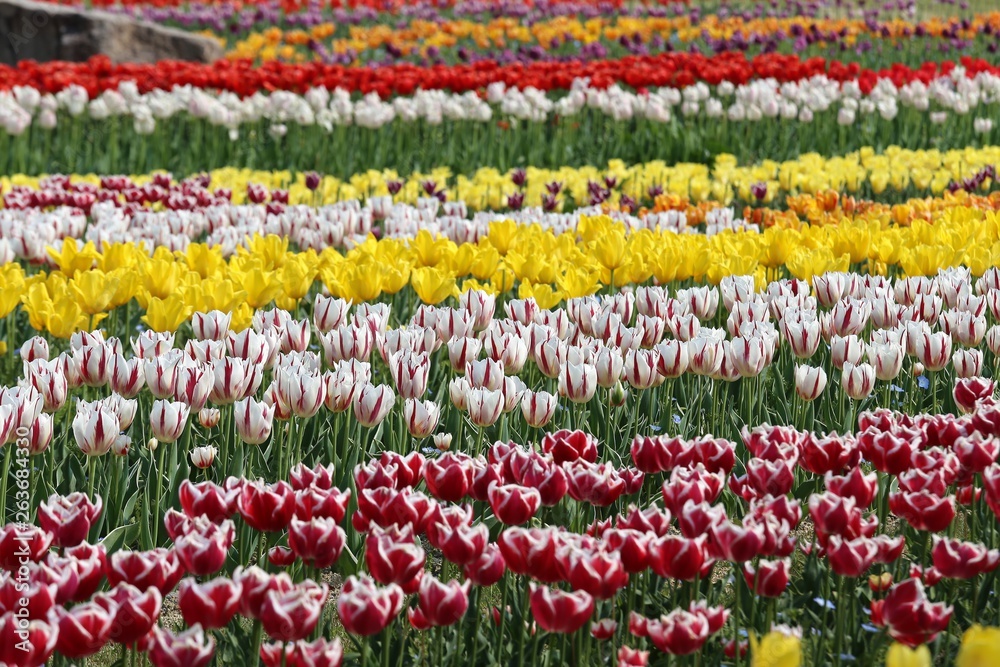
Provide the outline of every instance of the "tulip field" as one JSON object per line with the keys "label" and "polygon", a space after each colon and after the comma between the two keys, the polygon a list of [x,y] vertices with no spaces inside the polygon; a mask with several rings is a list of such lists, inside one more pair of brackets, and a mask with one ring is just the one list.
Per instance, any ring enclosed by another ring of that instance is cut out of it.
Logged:
{"label": "tulip field", "polygon": [[310,1],[70,0],[216,38],[227,55],[217,63],[20,62],[0,73],[0,666],[195,667],[612,666],[701,667],[995,667],[1000,657],[1000,8],[983,0],[697,2],[546,0]]}

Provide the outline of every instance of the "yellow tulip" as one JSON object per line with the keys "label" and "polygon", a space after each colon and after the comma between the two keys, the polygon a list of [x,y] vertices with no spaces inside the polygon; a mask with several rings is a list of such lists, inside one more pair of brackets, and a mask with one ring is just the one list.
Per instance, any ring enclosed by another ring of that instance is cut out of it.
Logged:
{"label": "yellow tulip", "polygon": [[280,279],[276,272],[268,271],[258,263],[257,264],[241,273],[234,273],[234,277],[245,290],[247,302],[252,308],[261,308],[269,303],[281,293],[282,287]]}
{"label": "yellow tulip", "polygon": [[417,295],[423,303],[430,305],[436,305],[450,297],[458,295],[458,289],[454,276],[442,269],[427,267],[422,267],[411,271],[410,283]]}
{"label": "yellow tulip", "polygon": [[70,289],[75,296],[80,307],[88,316],[103,312],[108,308],[115,296],[118,286],[118,279],[99,270],[80,271],[69,283]]}
{"label": "yellow tulip", "polygon": [[802,663],[802,657],[801,638],[794,633],[773,630],[758,641],[755,635],[750,635],[751,655],[751,667],[799,667]]}
{"label": "yellow tulip", "polygon": [[963,635],[962,643],[954,667],[991,667],[1000,663],[1000,629],[993,627],[985,628],[974,624]]}
{"label": "yellow tulip", "polygon": [[302,255],[297,255],[287,261],[277,272],[283,292],[289,299],[297,301],[308,293],[314,281],[317,271],[316,265],[308,260]]}
{"label": "yellow tulip", "polygon": [[58,251],[53,247],[48,247],[46,250],[61,272],[68,277],[72,277],[78,271],[85,271],[94,267],[98,259],[99,255],[93,242],[87,242],[81,247],[76,239],[68,238],[63,240],[60,250]]}
{"label": "yellow tulip", "polygon": [[914,649],[900,643],[894,642],[887,651],[885,663],[886,667],[931,667],[932,662],[930,650],[926,645],[922,645]]}
{"label": "yellow tulip", "polygon": [[160,332],[176,331],[179,326],[189,318],[194,311],[193,307],[185,303],[184,299],[177,294],[164,299],[152,297],[149,301],[146,312],[141,318],[153,331]]}

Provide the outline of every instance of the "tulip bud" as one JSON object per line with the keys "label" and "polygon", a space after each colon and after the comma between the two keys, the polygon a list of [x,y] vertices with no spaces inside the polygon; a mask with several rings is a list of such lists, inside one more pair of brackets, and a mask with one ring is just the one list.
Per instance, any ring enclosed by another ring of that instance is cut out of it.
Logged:
{"label": "tulip bud", "polygon": [[453,437],[451,433],[440,433],[434,435],[433,440],[434,446],[440,451],[445,452],[450,449]]}
{"label": "tulip bud", "polygon": [[191,464],[200,469],[208,469],[213,463],[217,454],[217,449],[213,446],[202,446],[191,449],[190,456]]}
{"label": "tulip bud", "polygon": [[204,408],[198,412],[199,423],[203,428],[210,429],[215,427],[219,423],[221,416],[221,411],[216,408]]}
{"label": "tulip bud", "polygon": [[609,391],[608,403],[610,407],[620,407],[625,404],[627,397],[627,392],[624,386],[621,382],[617,382]]}

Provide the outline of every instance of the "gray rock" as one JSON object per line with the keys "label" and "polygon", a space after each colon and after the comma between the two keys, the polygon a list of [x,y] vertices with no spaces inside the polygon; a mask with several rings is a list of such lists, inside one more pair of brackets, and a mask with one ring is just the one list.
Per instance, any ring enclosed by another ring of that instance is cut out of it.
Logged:
{"label": "gray rock", "polygon": [[166,59],[205,62],[217,60],[224,55],[222,47],[210,38],[103,11],[79,9],[22,0],[0,0],[0,62],[10,64],[29,59],[42,62],[55,60],[82,61],[99,54],[107,55],[114,63],[128,62],[148,63]]}

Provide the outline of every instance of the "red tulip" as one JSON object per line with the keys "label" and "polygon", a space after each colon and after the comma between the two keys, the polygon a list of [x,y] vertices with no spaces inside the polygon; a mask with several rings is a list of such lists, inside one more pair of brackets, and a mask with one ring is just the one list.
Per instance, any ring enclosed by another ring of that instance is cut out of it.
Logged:
{"label": "red tulip", "polygon": [[1000,563],[1000,551],[993,549],[989,549],[980,544],[945,538],[935,535],[932,553],[934,568],[940,572],[943,577],[957,579],[970,579],[995,569]]}
{"label": "red tulip", "polygon": [[596,599],[611,599],[628,583],[629,577],[617,552],[601,550],[590,550],[567,545],[557,552],[557,561],[564,577],[574,590],[584,590]]}
{"label": "red tulip", "polygon": [[592,463],[596,462],[598,455],[598,441],[592,436],[580,430],[571,431],[565,429],[546,434],[543,438],[541,444],[542,451],[552,456],[555,463],[560,464],[580,459]]}
{"label": "red tulip", "polygon": [[72,568],[77,580],[77,584],[71,596],[71,601],[78,602],[88,600],[100,586],[105,576],[107,562],[105,545],[92,545],[84,543],[64,551],[68,565]]}
{"label": "red tulip", "polygon": [[874,471],[866,475],[859,465],[843,476],[835,476],[830,473],[826,473],[825,480],[826,487],[829,492],[841,497],[850,497],[855,500],[858,507],[866,508],[870,506],[878,489],[877,476]]}
{"label": "red tulip", "polygon": [[682,535],[689,538],[694,538],[707,533],[711,527],[726,520],[725,508],[721,505],[711,505],[705,502],[699,503],[688,501],[677,515],[678,526]]}
{"label": "red tulip", "polygon": [[627,646],[623,646],[619,648],[617,656],[618,662],[618,667],[646,667],[648,663],[649,652],[631,648]]}
{"label": "red tulip", "polygon": [[263,532],[277,532],[286,529],[295,509],[295,495],[288,483],[281,480],[272,485],[259,481],[246,481],[243,485],[237,503],[237,508],[241,516],[250,527]]}
{"label": "red tulip", "polygon": [[11,612],[22,614],[24,618],[28,620],[35,619],[44,620],[49,612],[56,604],[58,592],[58,586],[54,583],[48,583],[34,577],[26,581],[20,581],[13,577],[5,577],[0,583],[0,613]]}
{"label": "red tulip", "polygon": [[36,562],[42,560],[53,541],[53,535],[47,531],[34,526],[21,526],[13,522],[0,527],[0,567],[11,572],[17,571],[25,558],[29,561]]}
{"label": "red tulip", "polygon": [[722,522],[711,527],[708,531],[710,550],[716,558],[731,561],[735,563],[742,563],[750,560],[759,554],[763,541],[763,532],[759,526],[740,526],[730,522]]}
{"label": "red tulip", "polygon": [[1000,439],[992,436],[983,436],[976,431],[971,434],[957,439],[953,445],[953,449],[961,465],[967,470],[975,472],[981,472],[994,463],[1000,455]]}
{"label": "red tulip", "polygon": [[549,632],[565,634],[571,634],[579,630],[591,617],[594,607],[594,599],[586,592],[581,590],[570,593],[531,583],[529,599],[532,615],[540,627]]}
{"label": "red tulip", "polygon": [[297,584],[290,590],[284,592],[272,590],[266,594],[260,608],[259,617],[265,632],[273,638],[282,641],[295,641],[303,639],[311,633],[318,623],[322,609],[327,600],[329,589],[326,584],[318,584],[308,579]]}
{"label": "red tulip", "polygon": [[95,597],[94,601],[115,616],[110,637],[112,641],[127,646],[131,646],[146,636],[155,625],[160,614],[162,601],[162,595],[158,589],[151,587],[143,591],[127,583],[117,585],[107,593]]}
{"label": "red tulip", "polygon": [[811,437],[804,438],[802,442],[799,460],[799,465],[804,469],[817,475],[838,474],[847,469],[856,467],[861,453],[853,438],[839,436],[834,433],[821,438]]}
{"label": "red tulip", "polygon": [[648,548],[652,535],[637,530],[617,528],[618,529],[610,529],[604,533],[604,538],[609,548],[618,553],[626,571],[630,573],[637,573],[646,569],[649,565]]}
{"label": "red tulip", "polygon": [[100,496],[96,496],[96,502],[92,502],[84,493],[74,492],[65,497],[54,494],[38,506],[38,522],[40,527],[52,534],[56,545],[62,547],[70,547],[78,545],[86,539],[91,527],[101,513],[102,503]]}
{"label": "red tulip", "polygon": [[634,506],[630,506],[628,514],[623,517],[619,516],[616,522],[617,528],[635,530],[641,533],[650,533],[661,537],[667,534],[670,528],[671,516],[669,512],[658,508],[654,506],[641,511]]}
{"label": "red tulip", "polygon": [[787,587],[790,576],[790,560],[786,559],[772,560],[761,559],[756,568],[746,562],[743,566],[743,574],[748,587],[757,595],[764,597],[780,597]]}
{"label": "red tulip", "polygon": [[561,546],[559,529],[550,527],[525,529],[517,527],[507,528],[498,538],[497,544],[508,569],[516,574],[529,575],[536,580],[548,583],[554,583],[563,579],[562,571],[557,558],[557,551]]}
{"label": "red tulip", "polygon": [[567,474],[568,480],[568,493],[575,500],[600,507],[608,506],[620,497],[625,490],[625,481],[609,462],[601,465],[589,463],[581,459],[563,465]]}
{"label": "red tulip", "polygon": [[492,586],[500,581],[506,569],[504,558],[499,547],[495,544],[488,544],[482,554],[475,560],[464,565],[463,574],[476,585],[482,587]]}
{"label": "red tulip", "polygon": [[197,624],[207,629],[221,628],[227,625],[240,608],[240,600],[242,593],[242,585],[238,582],[224,577],[220,577],[200,584],[193,578],[184,579],[180,584],[178,591],[178,605],[185,623],[190,626]]}
{"label": "red tulip", "polygon": [[382,584],[400,584],[405,592],[413,592],[417,590],[420,576],[423,572],[425,557],[424,549],[416,543],[413,530],[407,527],[401,529],[394,527],[387,529],[374,528],[366,538],[365,559],[369,571],[374,579]]}
{"label": "red tulip", "polygon": [[932,603],[927,600],[923,583],[916,579],[908,579],[893,586],[885,598],[881,611],[881,619],[887,627],[891,638],[912,648],[933,641],[937,634],[945,630],[949,624],[953,609],[943,603]]}
{"label": "red tulip", "polygon": [[350,489],[342,491],[336,488],[325,489],[317,486],[310,486],[295,492],[295,517],[301,520],[308,521],[315,518],[330,518],[336,523],[341,523],[345,516],[352,493]]}
{"label": "red tulip", "polygon": [[58,638],[55,649],[65,657],[76,660],[88,657],[100,651],[110,640],[114,619],[113,615],[100,605],[94,602],[89,602],[72,607],[69,611],[58,606],[52,617],[53,623],[58,626]]}
{"label": "red tulip", "polygon": [[907,521],[914,529],[932,532],[941,532],[945,530],[955,516],[955,509],[954,500],[951,496],[939,497],[925,491],[915,493],[900,492],[889,494],[889,508],[892,513]]}
{"label": "red tulip", "polygon": [[160,628],[154,628],[152,636],[152,642],[148,652],[150,661],[154,667],[203,667],[211,661],[215,650],[215,640],[210,636],[206,638],[201,626],[196,625],[178,634]]}
{"label": "red tulip", "polygon": [[489,530],[485,524],[471,525],[471,508],[450,507],[443,510],[439,508],[428,523],[427,536],[431,545],[440,550],[446,559],[458,565],[464,565],[479,558],[489,542]]}
{"label": "red tulip", "polygon": [[324,569],[331,567],[339,558],[346,541],[346,533],[333,518],[315,518],[310,521],[300,521],[293,517],[289,523],[288,544],[291,551],[308,565],[315,568]]}
{"label": "red tulip", "polygon": [[863,537],[847,540],[843,539],[838,535],[832,535],[827,539],[826,548],[826,556],[834,573],[838,575],[855,578],[859,577],[871,567],[878,559],[880,553],[878,543],[872,539]]}
{"label": "red tulip", "polygon": [[700,649],[710,635],[707,619],[699,614],[695,614],[683,609],[676,609],[669,614],[658,619],[650,619],[647,624],[648,637],[659,650],[672,655],[688,655]]}
{"label": "red tulip", "polygon": [[242,594],[240,600],[240,613],[250,618],[258,618],[264,601],[268,593],[275,591],[281,593],[291,591],[294,585],[290,577],[285,573],[274,575],[269,574],[256,565],[246,568],[238,567],[233,574],[233,581],[239,583],[242,589]]}
{"label": "red tulip", "polygon": [[458,622],[466,613],[469,603],[468,595],[472,582],[467,580],[464,584],[453,580],[446,583],[441,582],[430,574],[421,578],[419,589],[419,603],[418,607],[410,609],[407,614],[411,623],[416,629],[425,629],[432,627],[450,626]]}
{"label": "red tulip", "polygon": [[[866,533],[869,529],[863,522],[862,512],[857,506],[853,497],[843,497],[835,495],[829,491],[822,494],[813,494],[809,500],[809,510],[818,538],[822,544],[831,535],[835,534],[847,539],[853,539]],[[873,524],[871,528],[872,534],[877,524],[877,518],[872,516]]]}
{"label": "red tulip", "polygon": [[397,616],[403,605],[404,593],[398,585],[392,584],[383,588],[377,587],[374,581],[366,575],[350,576],[345,582],[337,602],[338,613],[345,629],[352,634],[363,636],[371,636],[379,633]]}
{"label": "red tulip", "polygon": [[665,507],[677,517],[680,513],[682,508],[690,501],[696,504],[704,502],[713,503],[718,497],[722,490],[724,483],[724,478],[721,474],[708,472],[704,465],[698,464],[689,468],[675,468],[671,473],[670,479],[663,484],[662,491]]}
{"label": "red tulip", "polygon": [[294,491],[301,491],[306,490],[312,487],[322,490],[329,490],[333,488],[333,481],[335,469],[332,463],[326,466],[317,463],[313,468],[309,468],[303,463],[299,463],[290,470],[289,475],[289,481]]}
{"label": "red tulip", "polygon": [[514,484],[502,484],[492,483],[488,491],[488,500],[493,513],[500,522],[509,526],[514,526],[523,524],[530,520],[536,513],[541,503],[541,496],[537,490]]}
{"label": "red tulip", "polygon": [[704,535],[691,539],[675,535],[667,535],[649,542],[649,561],[651,569],[660,577],[688,581],[692,581],[699,576],[704,566],[708,560],[706,550],[707,536]]}
{"label": "red tulip", "polygon": [[183,480],[178,488],[179,500],[184,511],[189,517],[204,516],[214,522],[220,522],[232,516],[236,511],[236,506],[241,487],[223,487],[208,481],[193,483],[188,480]]}
{"label": "red tulip", "polygon": [[890,564],[901,558],[905,545],[905,540],[903,536],[890,537],[886,535],[878,535],[873,538],[878,548],[878,555],[875,562],[882,564]]}
{"label": "red tulip", "polygon": [[888,432],[882,432],[870,427],[858,434],[858,442],[865,459],[871,462],[877,470],[890,475],[896,475],[910,468],[912,464],[913,455],[920,441],[920,433],[916,430],[904,428],[898,428]]}
{"label": "red tulip", "polygon": [[294,564],[296,560],[296,556],[294,552],[287,547],[279,546],[275,546],[268,550],[267,557],[269,563],[278,568],[287,568]]}
{"label": "red tulip", "polygon": [[518,482],[524,486],[534,488],[539,492],[542,505],[548,507],[556,506],[569,491],[569,479],[564,469],[550,461],[540,457],[530,459],[520,470],[518,476]]}
{"label": "red tulip", "polygon": [[446,453],[427,462],[424,472],[424,476],[428,489],[433,496],[441,500],[452,502],[457,502],[463,499],[472,487],[474,469],[469,456]]}
{"label": "red tulip", "polygon": [[590,635],[599,641],[606,641],[612,638],[617,628],[617,622],[610,618],[606,618],[599,621],[591,623],[590,630]]}
{"label": "red tulip", "polygon": [[173,589],[185,574],[176,551],[160,548],[145,552],[131,551],[120,551],[114,554],[108,563],[107,575],[110,586],[125,582],[143,591],[151,587],[165,595]]}
{"label": "red tulip", "polygon": [[0,615],[0,664],[22,667],[37,667],[46,663],[57,646],[58,629],[56,625],[39,620],[24,621],[11,612]]}
{"label": "red tulip", "polygon": [[957,378],[952,394],[956,404],[963,413],[972,413],[980,400],[992,398],[995,388],[995,382],[990,379],[979,377]]}
{"label": "red tulip", "polygon": [[371,524],[383,527],[400,527],[411,526],[416,533],[423,533],[436,503],[422,493],[413,491],[408,488],[398,491],[386,488],[378,489],[362,489],[358,496],[358,511],[352,519],[355,529],[361,532],[366,532]]}
{"label": "red tulip", "polygon": [[324,638],[320,638],[312,642],[306,642],[302,640],[292,643],[274,643],[262,645],[260,651],[261,660],[266,667],[340,667],[343,660],[343,647],[339,637],[330,642]]}
{"label": "red tulip", "polygon": [[226,520],[220,524],[214,524],[201,516],[192,521],[189,530],[176,538],[174,549],[181,564],[188,573],[200,576],[212,574],[222,568],[234,538],[234,527],[232,521]]}

